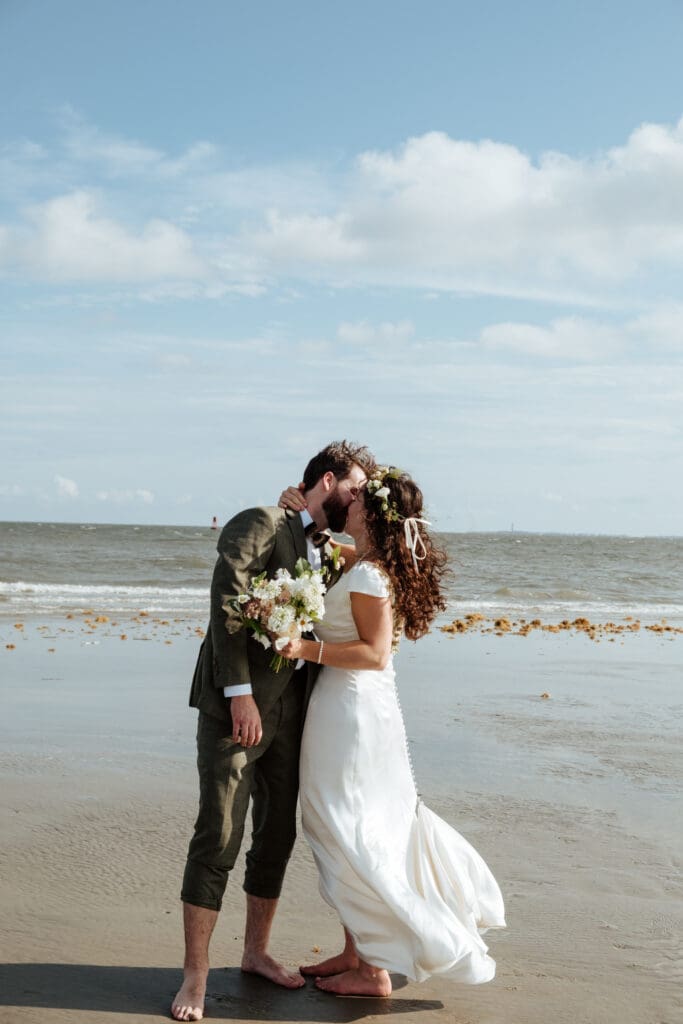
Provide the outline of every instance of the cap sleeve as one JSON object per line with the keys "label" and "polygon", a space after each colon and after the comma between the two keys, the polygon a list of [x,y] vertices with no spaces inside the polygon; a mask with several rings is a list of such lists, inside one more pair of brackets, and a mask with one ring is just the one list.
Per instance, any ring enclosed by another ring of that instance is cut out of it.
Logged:
{"label": "cap sleeve", "polygon": [[390,597],[390,587],[388,579],[385,573],[375,565],[361,560],[355,564],[350,572],[349,593],[359,593],[382,598]]}

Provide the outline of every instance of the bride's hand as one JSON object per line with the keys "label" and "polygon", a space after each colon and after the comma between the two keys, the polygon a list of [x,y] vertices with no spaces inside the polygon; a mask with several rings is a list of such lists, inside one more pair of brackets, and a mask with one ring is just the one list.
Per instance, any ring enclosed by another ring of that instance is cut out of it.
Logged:
{"label": "bride's hand", "polygon": [[285,509],[289,509],[296,512],[300,512],[308,507],[303,493],[304,485],[302,482],[298,487],[290,486],[283,491],[278,501],[278,506]]}
{"label": "bride's hand", "polygon": [[292,660],[297,660],[303,657],[303,642],[300,638],[295,640],[291,640],[284,648],[277,652],[285,658]]}

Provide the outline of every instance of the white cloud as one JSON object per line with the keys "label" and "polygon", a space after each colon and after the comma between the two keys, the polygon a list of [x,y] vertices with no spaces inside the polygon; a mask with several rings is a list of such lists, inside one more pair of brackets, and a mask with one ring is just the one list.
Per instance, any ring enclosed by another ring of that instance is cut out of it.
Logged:
{"label": "white cloud", "polygon": [[235,210],[256,212],[260,216],[264,210],[285,209],[289,211],[298,210],[310,214],[323,211],[338,200],[338,183],[335,174],[325,168],[302,162],[287,162],[267,166],[251,165],[244,168],[226,169],[203,175],[199,203],[195,195],[195,202],[188,211],[190,216],[199,217],[209,207],[214,214],[221,210]]}
{"label": "white cloud", "polygon": [[106,133],[85,120],[77,111],[67,106],[62,109],[61,121],[64,132],[64,147],[71,160],[79,164],[97,164],[105,176],[118,177],[151,174],[156,176],[173,178],[191,172],[213,158],[217,151],[215,145],[204,141],[196,142],[177,158],[170,157],[162,151],[139,142]]}
{"label": "white cloud", "polygon": [[574,361],[604,360],[624,348],[624,330],[575,316],[555,320],[548,327],[519,322],[500,323],[483,328],[479,338],[485,348],[509,350],[530,355]]}
{"label": "white cloud", "polygon": [[417,289],[430,297],[443,290],[616,308],[643,308],[661,298],[665,280],[677,280],[683,269],[683,124],[642,124],[621,146],[583,158],[548,151],[536,158],[507,143],[458,139],[436,131],[409,139],[393,150],[366,151],[346,166],[296,162],[245,167],[210,142],[198,141],[175,157],[143,142],[108,135],[70,111],[64,112],[62,143],[49,152],[29,140],[11,144],[0,155],[8,166],[8,197],[24,188],[33,199],[20,223],[0,225],[0,265],[47,281],[142,282],[148,300],[222,298],[232,292],[256,297],[268,288],[302,282],[347,287],[385,286]]}
{"label": "white cloud", "polygon": [[312,278],[341,276],[356,283],[408,284],[417,287],[596,301],[639,274],[653,272],[661,266],[682,268],[683,260],[683,119],[677,126],[643,125],[622,146],[586,160],[558,153],[544,153],[536,163],[515,147],[487,140],[477,143],[454,139],[438,131],[408,140],[397,152],[368,152],[358,157],[355,187],[342,190],[335,208],[323,216],[270,210],[265,230],[254,231],[250,243],[281,270],[301,272],[304,265]]}
{"label": "white cloud", "polygon": [[672,351],[683,352],[683,305],[670,303],[653,308],[649,313],[639,316],[629,326],[629,333],[643,346]]}
{"label": "white cloud", "polygon": [[6,265],[13,266],[36,277],[56,281],[130,281],[196,277],[202,272],[202,263],[194,253],[191,239],[172,224],[159,219],[148,221],[138,233],[133,233],[114,220],[100,214],[95,196],[85,190],[57,197],[29,209],[26,222],[21,229],[5,232],[0,241],[0,258]]}
{"label": "white cloud", "polygon": [[265,285],[246,279],[249,275],[247,271],[241,275],[243,279],[232,283],[212,280],[189,282],[166,282],[147,286],[137,292],[137,296],[141,301],[151,303],[163,303],[169,301],[217,300],[230,295],[235,295],[253,298],[262,295],[266,290]]}
{"label": "white cloud", "polygon": [[267,214],[265,227],[244,235],[243,243],[281,271],[291,273],[317,277],[319,268],[322,276],[334,269],[335,279],[339,279],[339,274],[356,276],[354,268],[359,262],[366,262],[367,239],[354,236],[353,228],[346,213],[339,213],[333,217],[310,214],[287,215],[271,209]]}
{"label": "white cloud", "polygon": [[58,475],[53,478],[57,486],[59,496],[65,498],[74,499],[79,496],[79,488],[76,482],[68,478]]}
{"label": "white cloud", "polygon": [[17,484],[0,484],[0,496],[5,497],[22,497],[25,493],[24,488]]}
{"label": "white cloud", "polygon": [[576,316],[555,319],[546,325],[512,321],[488,325],[480,331],[478,341],[484,348],[570,362],[601,362],[613,360],[618,355],[636,356],[646,352],[662,351],[666,352],[683,351],[683,306],[667,305],[653,308],[651,312],[626,321],[609,323],[591,318]]}
{"label": "white cloud", "polygon": [[374,325],[364,320],[357,322],[343,322],[338,326],[337,337],[339,341],[356,345],[378,345],[395,343],[399,344],[411,339],[415,330],[414,326],[411,321],[389,322]]}
{"label": "white cloud", "polygon": [[28,162],[44,160],[47,156],[47,152],[44,146],[27,139],[22,139],[13,143],[5,143],[0,146],[0,161],[9,161],[9,165],[13,165],[19,161],[24,161]]}
{"label": "white cloud", "polygon": [[148,505],[154,503],[154,493],[147,489],[136,489],[118,490],[115,489],[111,490],[98,490],[96,494],[97,501],[118,504],[123,504],[140,501]]}

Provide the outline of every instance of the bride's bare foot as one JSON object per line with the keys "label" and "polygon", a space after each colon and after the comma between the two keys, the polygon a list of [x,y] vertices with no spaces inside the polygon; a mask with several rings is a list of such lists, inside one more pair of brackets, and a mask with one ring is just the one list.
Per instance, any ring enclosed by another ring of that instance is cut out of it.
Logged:
{"label": "bride's bare foot", "polygon": [[289,970],[265,953],[245,953],[242,960],[241,968],[243,972],[256,974],[264,977],[274,983],[286,988],[293,989],[300,988],[306,983],[300,972]]}
{"label": "bride's bare foot", "polygon": [[351,951],[345,949],[342,953],[327,959],[317,964],[301,966],[300,970],[303,975],[312,975],[318,977],[327,977],[335,975],[358,968],[360,963],[359,958]]}
{"label": "bride's bare foot", "polygon": [[324,978],[317,978],[315,984],[320,989],[337,995],[383,997],[391,996],[392,988],[390,976],[386,970],[372,968],[367,965],[362,965],[354,969],[348,970],[335,976]]}
{"label": "bride's bare foot", "polygon": [[203,1019],[207,977],[207,971],[186,971],[183,983],[171,1005],[171,1014],[174,1019],[180,1021],[199,1021]]}

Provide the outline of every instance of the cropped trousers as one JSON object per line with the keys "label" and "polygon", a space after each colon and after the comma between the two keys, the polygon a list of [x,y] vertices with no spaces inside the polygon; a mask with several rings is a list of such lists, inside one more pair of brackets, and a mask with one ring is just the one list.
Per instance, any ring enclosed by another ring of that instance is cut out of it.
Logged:
{"label": "cropped trousers", "polygon": [[188,852],[181,894],[182,901],[219,912],[229,876],[239,852],[245,828],[250,800],[252,805],[252,830],[251,845],[246,857],[244,889],[250,895],[271,899],[279,897],[287,864],[296,838],[296,810],[298,791],[299,755],[305,703],[306,667],[293,674],[282,695],[262,720],[263,735],[259,744],[247,749],[232,740],[230,723],[199,712],[197,735],[197,759],[200,793],[198,814]]}

